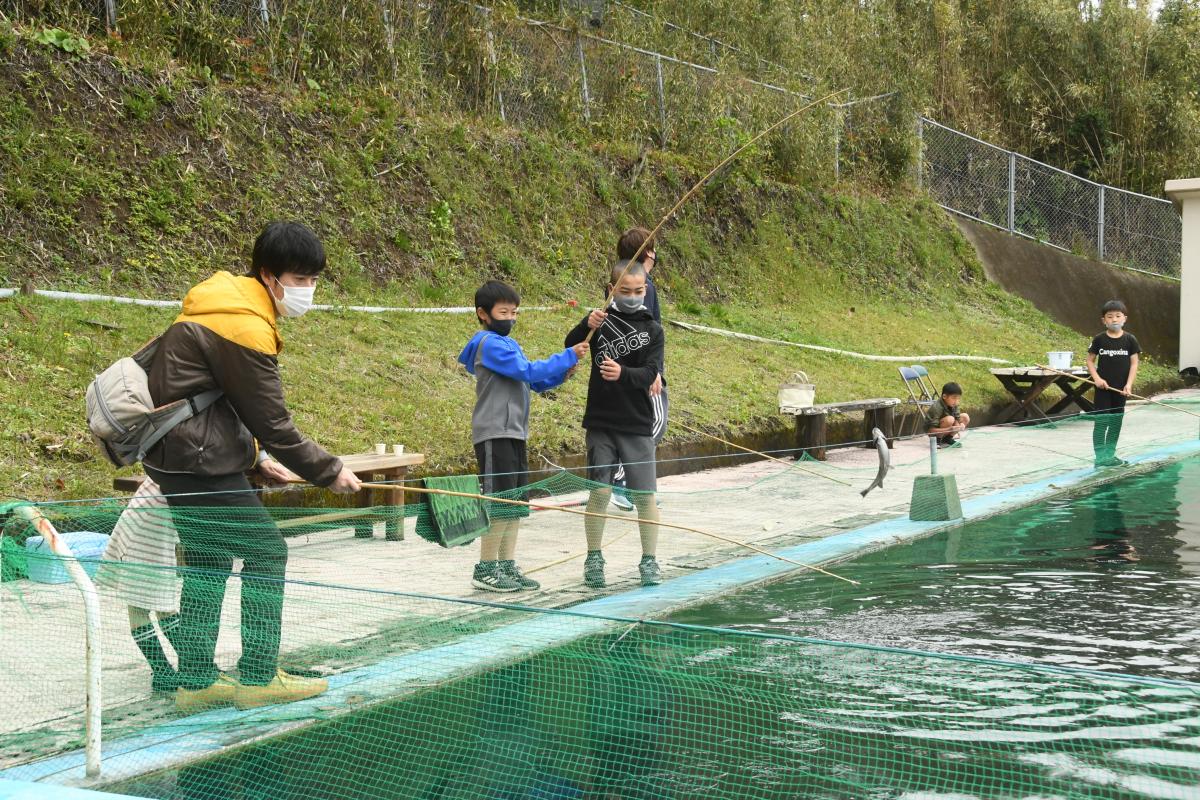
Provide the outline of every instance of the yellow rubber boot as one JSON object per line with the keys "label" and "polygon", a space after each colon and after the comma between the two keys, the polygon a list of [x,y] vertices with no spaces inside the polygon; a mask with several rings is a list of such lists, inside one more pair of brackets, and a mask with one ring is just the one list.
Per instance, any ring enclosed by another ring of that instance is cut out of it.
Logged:
{"label": "yellow rubber boot", "polygon": [[328,689],[328,680],[320,678],[308,678],[291,675],[280,669],[273,680],[265,685],[248,685],[237,683],[233,699],[234,705],[240,709],[248,709],[268,705],[294,702],[322,694]]}
{"label": "yellow rubber boot", "polygon": [[211,708],[233,704],[238,684],[232,677],[222,672],[213,684],[201,689],[188,689],[183,687],[177,688],[175,699],[177,710],[185,715]]}

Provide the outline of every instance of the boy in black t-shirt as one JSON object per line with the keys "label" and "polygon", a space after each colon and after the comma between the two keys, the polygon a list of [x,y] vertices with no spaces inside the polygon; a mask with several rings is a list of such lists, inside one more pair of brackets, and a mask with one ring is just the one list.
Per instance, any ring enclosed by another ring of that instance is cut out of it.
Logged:
{"label": "boy in black t-shirt", "polygon": [[1138,370],[1140,346],[1135,337],[1123,330],[1127,317],[1127,307],[1119,300],[1111,300],[1102,307],[1102,320],[1106,330],[1094,338],[1088,350],[1087,368],[1095,385],[1095,425],[1093,431],[1093,443],[1096,466],[1118,466],[1127,463],[1115,456],[1117,441],[1121,430],[1126,399],[1131,394]]}

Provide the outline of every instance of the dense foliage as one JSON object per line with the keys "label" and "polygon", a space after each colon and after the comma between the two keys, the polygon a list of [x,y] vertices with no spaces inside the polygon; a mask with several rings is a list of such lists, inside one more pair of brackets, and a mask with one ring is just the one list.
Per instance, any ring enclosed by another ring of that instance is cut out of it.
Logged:
{"label": "dense foliage", "polygon": [[690,30],[709,32],[742,52],[734,51],[670,30],[671,43],[701,59],[718,52],[736,60],[741,70],[770,79],[807,75],[816,82],[851,86],[859,97],[895,90],[933,118],[1095,180],[1158,195],[1164,180],[1196,173],[1200,168],[1200,9],[1196,0],[1135,0],[838,0],[792,0],[783,4],[766,0],[659,0],[651,9],[659,18],[675,20]]}

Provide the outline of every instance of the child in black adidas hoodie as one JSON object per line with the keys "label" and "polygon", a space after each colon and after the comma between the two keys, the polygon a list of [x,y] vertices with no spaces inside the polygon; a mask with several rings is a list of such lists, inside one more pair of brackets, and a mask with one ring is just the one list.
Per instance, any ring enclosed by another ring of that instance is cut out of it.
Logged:
{"label": "child in black adidas hoodie", "polygon": [[[627,484],[638,511],[643,556],[638,568],[643,586],[661,583],[661,572],[655,557],[658,528],[658,514],[654,496],[656,489],[655,444],[653,433],[654,411],[649,390],[662,369],[665,335],[645,305],[647,276],[643,264],[622,262],[612,270],[609,288],[616,287],[609,309],[593,311],[565,337],[567,348],[584,341],[590,329],[595,331],[591,345],[592,362],[583,426],[586,430],[587,459],[590,479],[606,486],[592,490],[586,509],[593,514],[603,514],[610,499],[613,472],[617,464],[624,464]],[[589,515],[585,520],[588,553],[584,568],[585,584],[596,589],[606,585],[601,548],[605,519]]]}

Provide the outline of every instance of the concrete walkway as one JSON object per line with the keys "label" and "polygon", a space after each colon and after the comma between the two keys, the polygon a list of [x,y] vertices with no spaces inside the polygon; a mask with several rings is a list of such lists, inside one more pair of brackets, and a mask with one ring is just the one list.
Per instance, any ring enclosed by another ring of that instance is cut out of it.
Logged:
{"label": "concrete walkway", "polygon": [[[446,550],[416,537],[410,519],[404,542],[356,539],[349,528],[291,539],[283,641],[284,665],[338,672],[398,653],[417,650],[525,617],[531,613],[479,604],[497,602],[558,609],[608,593],[638,590],[636,566],[641,553],[634,515],[609,509],[632,522],[609,521],[606,533],[609,587],[598,592],[582,585],[583,517],[552,511],[538,511],[523,522],[518,563],[544,586],[536,592],[498,595],[472,589],[469,573],[479,554],[476,545]],[[881,489],[860,497],[878,469],[875,451],[864,448],[831,451],[829,462],[791,466],[761,461],[660,480],[662,522],[694,527],[767,549],[782,548],[907,514],[913,477],[929,472],[929,449],[924,439],[898,443],[892,454],[894,468]],[[45,585],[21,581],[0,586],[0,692],[6,711],[0,723],[0,768],[80,745],[84,699],[82,602],[72,584]],[[1049,426],[998,428],[971,432],[959,447],[938,452],[940,472],[955,474],[964,499],[1091,467],[1091,424],[1082,419]],[[148,669],[129,636],[125,608],[115,597],[103,596],[105,736],[107,740],[175,715],[170,697],[150,695]],[[657,553],[666,579],[750,555],[750,550],[699,534],[663,528]],[[1121,453],[1135,454],[1197,438],[1198,420],[1161,407],[1137,406],[1128,413],[1121,439]],[[238,657],[238,581],[227,591],[218,663],[232,669]],[[1098,470],[1094,481],[1112,480],[1120,470]],[[583,500],[580,492],[555,498],[554,503]],[[1200,391],[1175,395],[1180,400],[1200,400]]]}

